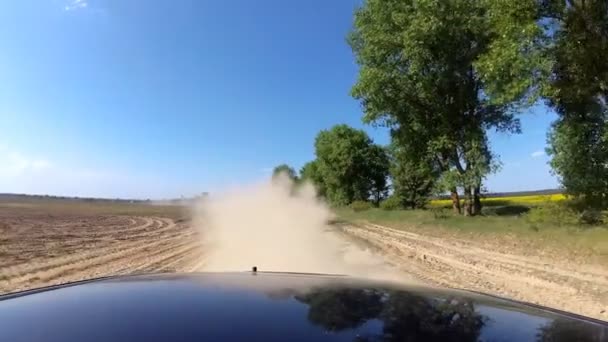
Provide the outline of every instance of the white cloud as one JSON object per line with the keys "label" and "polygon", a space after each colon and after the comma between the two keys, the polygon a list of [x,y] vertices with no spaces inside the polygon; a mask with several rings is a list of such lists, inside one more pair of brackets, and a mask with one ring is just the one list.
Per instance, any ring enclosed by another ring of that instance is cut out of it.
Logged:
{"label": "white cloud", "polygon": [[174,190],[171,184],[162,185],[163,179],[149,174],[141,174],[133,175],[120,170],[96,167],[97,166],[75,164],[68,161],[60,161],[23,152],[9,146],[0,144],[0,192],[59,195],[87,197],[156,198],[171,197],[165,195]]}
{"label": "white cloud", "polygon": [[34,158],[26,156],[17,151],[13,151],[4,146],[0,151],[0,162],[3,166],[0,172],[0,176],[8,177],[11,176],[17,176],[36,171],[50,168],[52,165],[48,160],[41,158]]}
{"label": "white cloud", "polygon": [[264,167],[259,170],[261,173],[268,174],[273,173],[271,172],[275,169],[272,167]]}
{"label": "white cloud", "polygon": [[70,0],[69,2],[64,8],[65,11],[71,11],[76,10],[83,9],[88,7],[88,3],[87,0]]}
{"label": "white cloud", "polygon": [[532,158],[537,158],[541,157],[545,155],[545,152],[542,150],[536,150],[538,151],[534,151],[531,155]]}

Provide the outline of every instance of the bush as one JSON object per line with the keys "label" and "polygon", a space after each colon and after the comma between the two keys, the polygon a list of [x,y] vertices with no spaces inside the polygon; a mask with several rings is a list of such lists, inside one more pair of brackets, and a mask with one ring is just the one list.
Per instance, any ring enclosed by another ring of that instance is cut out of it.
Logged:
{"label": "bush", "polygon": [[437,219],[446,219],[448,216],[449,211],[446,208],[442,207],[432,207],[431,210],[432,213],[434,218]]}
{"label": "bush", "polygon": [[354,211],[356,212],[368,210],[368,209],[372,208],[372,204],[370,202],[364,201],[355,201],[350,204],[350,208]]}
{"label": "bush", "polygon": [[538,230],[538,225],[545,224],[556,226],[571,225],[577,225],[580,221],[576,212],[564,204],[548,201],[543,204],[535,208],[531,208],[525,216],[526,221],[530,224],[533,229]]}
{"label": "bush", "polygon": [[588,210],[583,210],[579,215],[579,223],[583,224],[594,225],[598,225],[603,223],[604,221],[604,216],[602,212],[598,210],[590,209],[586,209]]}
{"label": "bush", "polygon": [[398,197],[394,195],[391,195],[380,203],[380,208],[384,210],[397,210],[402,209],[404,208],[402,202],[401,198]]}

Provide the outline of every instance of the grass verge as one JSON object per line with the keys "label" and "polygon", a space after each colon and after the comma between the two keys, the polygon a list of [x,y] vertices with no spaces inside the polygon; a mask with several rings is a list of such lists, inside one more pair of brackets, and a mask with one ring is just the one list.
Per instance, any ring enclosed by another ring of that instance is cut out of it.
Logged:
{"label": "grass verge", "polygon": [[608,262],[608,229],[604,226],[557,225],[546,223],[530,222],[525,214],[499,215],[490,210],[488,215],[472,217],[451,214],[450,210],[442,210],[438,213],[437,209],[423,210],[383,210],[375,208],[363,211],[354,211],[349,208],[339,208],[334,210],[338,220],[353,223],[369,222],[397,229],[402,229],[435,236],[442,236],[478,240],[499,245],[504,244],[509,245],[516,249],[533,252],[540,251],[565,257],[576,257],[577,259],[596,262]]}

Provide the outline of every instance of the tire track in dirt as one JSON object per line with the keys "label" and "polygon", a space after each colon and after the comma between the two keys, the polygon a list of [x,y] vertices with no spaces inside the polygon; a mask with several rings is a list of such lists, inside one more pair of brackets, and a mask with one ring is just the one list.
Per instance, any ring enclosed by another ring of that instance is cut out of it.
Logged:
{"label": "tire track in dirt", "polygon": [[186,272],[197,272],[202,271],[207,261],[204,254],[199,258],[197,259],[185,268]]}
{"label": "tire track in dirt", "polygon": [[[97,248],[87,251],[65,256],[49,259],[47,258],[44,262],[40,263],[30,262],[10,267],[1,268],[0,272],[4,277],[13,278],[21,275],[34,273],[75,263],[100,256],[106,256],[121,250],[128,250],[139,246],[146,243],[150,242],[152,237],[156,237],[159,239],[166,239],[170,237],[158,234],[175,228],[175,224],[171,223],[168,227],[163,227],[156,232],[152,231],[145,234],[137,235],[128,235],[122,236],[119,240],[131,241],[127,243],[115,243],[105,248]],[[177,232],[175,234],[179,235],[181,233]],[[84,236],[80,239],[86,239]],[[150,219],[150,223],[154,221]]]}
{"label": "tire track in dirt", "polygon": [[544,260],[538,256],[529,258],[495,251],[468,241],[451,238],[438,238],[371,224],[341,226],[343,232],[350,236],[364,241],[386,256],[401,268],[422,280],[437,285],[481,291],[573,312],[601,319],[608,319],[608,314],[605,310],[608,306],[608,276],[607,271],[592,267],[577,267],[559,264],[552,260]]}
{"label": "tire track in dirt", "polygon": [[90,278],[92,273],[95,276],[119,275],[132,274],[156,271],[163,263],[168,262],[173,259],[181,257],[185,253],[197,247],[195,243],[188,241],[177,246],[170,242],[162,244],[152,256],[146,254],[139,251],[134,252],[131,256],[117,258],[107,262],[97,262],[88,268],[80,268],[73,269],[69,276],[78,279],[83,279]]}
{"label": "tire track in dirt", "polygon": [[189,240],[185,240],[171,244],[168,248],[158,249],[154,253],[149,253],[138,258],[129,259],[129,264],[125,267],[123,262],[120,266],[123,267],[115,272],[119,274],[127,274],[136,272],[151,271],[158,269],[158,266],[166,265],[173,262],[174,260],[182,257],[186,254],[199,247],[197,243]]}
{"label": "tire track in dirt", "polygon": [[201,247],[195,244],[192,244],[187,246],[178,252],[172,255],[165,256],[164,258],[160,259],[154,263],[148,265],[143,269],[150,272],[178,272],[186,270],[184,266],[188,264],[191,260],[196,259],[202,256],[202,252]]}
{"label": "tire track in dirt", "polygon": [[[78,229],[78,234],[56,234],[62,244],[62,251],[81,242],[83,247],[75,253],[45,259],[39,258],[15,265],[0,267],[0,291],[5,292],[56,284],[102,276],[155,271],[187,271],[204,257],[196,231],[186,224],[178,224],[169,218],[149,217],[132,217],[117,219],[110,218],[101,218],[112,223],[124,222],[125,226],[114,225],[108,229],[100,231],[97,226],[90,229]],[[65,222],[39,231],[37,238],[43,235],[42,239],[55,238],[49,231],[57,230],[59,225],[63,231],[71,229]],[[10,247],[19,248],[19,244],[32,243],[26,237],[22,237]],[[36,250],[36,244],[28,249]]]}
{"label": "tire track in dirt", "polygon": [[26,285],[54,282],[54,280],[67,276],[73,276],[75,272],[83,270],[88,273],[96,274],[94,271],[95,267],[102,266],[108,266],[116,262],[122,263],[127,262],[138,255],[144,255],[149,251],[161,247],[168,244],[173,248],[171,239],[164,239],[153,243],[137,242],[117,246],[108,250],[94,252],[92,255],[76,255],[66,260],[63,260],[60,264],[48,265],[32,270],[21,272],[21,276],[13,277],[6,283],[0,283],[0,288],[8,287],[13,288],[21,288]]}
{"label": "tire track in dirt", "polygon": [[[134,217],[127,220],[133,227],[116,225],[108,227],[100,226],[104,229],[98,232],[99,226],[94,226],[83,229],[75,229],[74,224],[70,227],[68,223],[60,223],[56,225],[45,227],[32,236],[22,235],[15,236],[6,244],[13,250],[19,250],[24,261],[16,264],[8,259],[0,264],[0,278],[12,277],[24,272],[32,271],[31,267],[40,264],[55,265],[63,260],[72,258],[71,254],[84,254],[83,249],[98,251],[111,246],[118,240],[134,240],[140,237],[144,238],[175,227],[171,224],[166,224],[166,219],[142,217]],[[167,225],[166,229],[147,230],[156,224]],[[52,244],[61,246],[60,251],[55,251],[62,256],[57,257],[53,256],[54,249]],[[132,234],[136,232],[143,232],[139,235]]]}
{"label": "tire track in dirt", "polygon": [[541,273],[548,273],[552,276],[560,275],[564,278],[574,278],[577,280],[583,280],[597,284],[608,285],[608,270],[595,267],[588,265],[562,265],[556,267],[554,261],[544,260],[530,256],[524,257],[512,254],[495,252],[486,248],[480,248],[470,241],[459,239],[451,238],[449,244],[445,244],[445,239],[426,236],[422,236],[418,234],[367,223],[366,227],[380,229],[388,236],[398,237],[405,236],[420,243],[432,243],[440,246],[453,252],[460,253],[475,258],[478,254],[485,257],[480,260],[489,259],[498,262],[504,265],[511,265],[515,267],[525,267]]}

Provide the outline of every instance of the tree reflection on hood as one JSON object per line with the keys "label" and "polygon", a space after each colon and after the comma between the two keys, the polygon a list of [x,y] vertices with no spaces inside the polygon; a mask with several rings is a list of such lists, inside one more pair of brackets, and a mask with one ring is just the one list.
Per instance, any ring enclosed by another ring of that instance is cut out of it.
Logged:
{"label": "tree reflection on hood", "polygon": [[371,289],[335,289],[316,289],[306,294],[297,296],[296,300],[309,305],[308,320],[312,323],[332,332],[348,329],[355,329],[370,320],[378,320],[382,322],[382,329],[380,333],[367,336],[359,336],[356,340],[363,341],[477,341],[484,322],[483,317],[475,311],[472,302],[454,297],[442,300],[429,299],[408,292],[396,291],[383,291]]}

